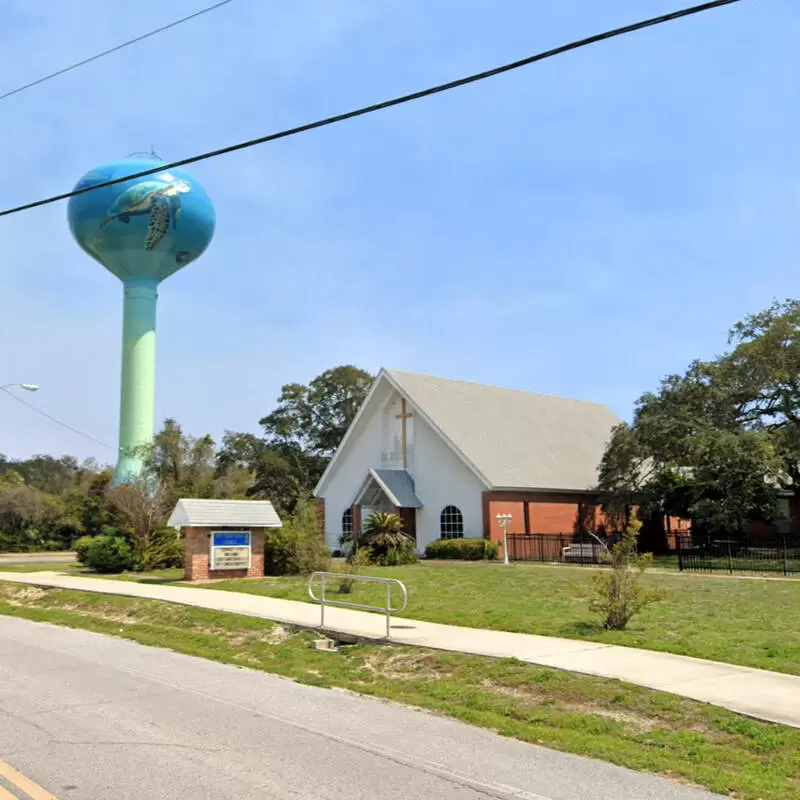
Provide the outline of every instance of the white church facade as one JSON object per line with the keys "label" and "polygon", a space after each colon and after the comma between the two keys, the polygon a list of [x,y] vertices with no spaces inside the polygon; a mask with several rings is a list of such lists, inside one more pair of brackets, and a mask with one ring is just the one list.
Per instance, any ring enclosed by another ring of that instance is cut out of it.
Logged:
{"label": "white church facade", "polygon": [[566,533],[601,522],[596,493],[597,468],[612,429],[619,421],[607,406],[428,376],[382,369],[316,488],[318,515],[328,547],[336,552],[342,532],[358,534],[367,515],[374,511],[397,513],[403,518],[406,532],[414,538],[421,554],[427,544],[441,538],[480,537],[501,539],[493,521],[496,513],[512,513],[511,533]]}

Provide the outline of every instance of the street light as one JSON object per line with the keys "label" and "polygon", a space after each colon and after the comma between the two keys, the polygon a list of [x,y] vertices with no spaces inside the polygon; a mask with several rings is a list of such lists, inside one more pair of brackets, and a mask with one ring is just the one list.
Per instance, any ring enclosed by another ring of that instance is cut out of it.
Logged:
{"label": "street light", "polygon": [[14,387],[18,387],[30,392],[34,392],[38,391],[40,387],[38,385],[27,383],[10,383],[0,387],[0,390],[4,391]]}
{"label": "street light", "polygon": [[508,513],[496,515],[496,520],[498,524],[503,530],[504,558],[504,565],[510,565],[507,544],[507,529],[512,519],[512,515]]}

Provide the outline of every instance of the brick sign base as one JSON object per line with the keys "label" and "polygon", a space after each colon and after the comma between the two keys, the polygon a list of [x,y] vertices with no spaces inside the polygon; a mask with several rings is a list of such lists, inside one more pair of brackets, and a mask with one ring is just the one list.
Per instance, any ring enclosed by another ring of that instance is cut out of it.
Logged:
{"label": "brick sign base", "polygon": [[[249,530],[251,534],[251,545],[252,549],[251,564],[250,569],[220,570],[210,570],[211,528],[188,527],[184,529],[185,559],[185,581],[196,581],[214,579],[228,579],[264,576],[264,548],[265,534],[263,528],[254,528],[250,529],[236,528],[237,531]],[[218,531],[227,529],[217,526],[213,530]]]}

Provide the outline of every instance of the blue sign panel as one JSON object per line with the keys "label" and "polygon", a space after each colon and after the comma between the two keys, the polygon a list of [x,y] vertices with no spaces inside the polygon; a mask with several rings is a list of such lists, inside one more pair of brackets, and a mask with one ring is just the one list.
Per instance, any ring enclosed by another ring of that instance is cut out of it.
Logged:
{"label": "blue sign panel", "polygon": [[212,535],[212,545],[215,547],[250,547],[250,532],[214,532]]}

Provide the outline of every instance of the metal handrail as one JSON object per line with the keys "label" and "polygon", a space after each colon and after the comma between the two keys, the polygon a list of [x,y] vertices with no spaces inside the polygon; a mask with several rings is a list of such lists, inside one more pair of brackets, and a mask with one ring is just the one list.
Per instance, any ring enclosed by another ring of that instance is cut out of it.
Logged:
{"label": "metal handrail", "polygon": [[[386,614],[386,638],[390,639],[391,614],[401,612],[406,608],[408,601],[408,593],[406,587],[400,580],[388,578],[382,578],[341,573],[321,572],[314,572],[309,576],[308,587],[308,593],[310,598],[321,605],[321,616],[320,627],[324,628],[326,606],[338,607],[356,610],[379,612]],[[326,593],[326,581],[330,578],[341,580],[350,580],[385,584],[387,588],[387,597],[385,606],[375,606],[328,599]],[[396,608],[392,607],[392,585],[398,585],[403,593],[402,605]],[[313,585],[315,578],[320,578],[322,586],[322,596],[318,597],[314,594]]]}

